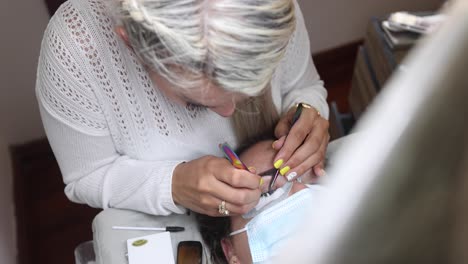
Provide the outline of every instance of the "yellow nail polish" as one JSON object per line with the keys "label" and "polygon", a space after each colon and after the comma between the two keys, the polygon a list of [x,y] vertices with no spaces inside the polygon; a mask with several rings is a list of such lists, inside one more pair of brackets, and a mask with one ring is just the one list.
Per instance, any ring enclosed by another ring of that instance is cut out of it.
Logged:
{"label": "yellow nail polish", "polygon": [[251,172],[255,172],[256,170],[256,168],[252,166],[248,167],[248,170]]}
{"label": "yellow nail polish", "polygon": [[260,186],[263,186],[264,182],[264,180],[262,177],[260,180]]}
{"label": "yellow nail polish", "polygon": [[288,171],[289,173],[290,168],[291,167],[287,166],[285,167],[280,170],[280,174],[284,176]]}
{"label": "yellow nail polish", "polygon": [[277,160],[274,164],[274,167],[277,169],[279,169],[284,162],[283,159],[279,159],[281,160]]}

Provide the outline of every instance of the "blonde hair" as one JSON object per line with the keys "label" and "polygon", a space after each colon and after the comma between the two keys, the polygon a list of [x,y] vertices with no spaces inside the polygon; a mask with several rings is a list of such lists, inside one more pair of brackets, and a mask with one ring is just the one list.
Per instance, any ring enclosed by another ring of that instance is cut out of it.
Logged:
{"label": "blonde hair", "polygon": [[271,87],[269,84],[263,94],[259,95],[237,105],[236,111],[232,117],[232,123],[238,142],[241,147],[261,135],[264,136],[274,137],[274,127],[277,123],[279,119],[279,116],[273,103],[271,92]]}
{"label": "blonde hair", "polygon": [[132,46],[137,54],[151,69],[156,71],[173,84],[186,89],[203,86],[208,80],[228,91],[254,96],[260,95],[268,87],[275,69],[284,55],[289,40],[295,29],[294,0],[133,0],[118,0],[118,18],[125,28]]}

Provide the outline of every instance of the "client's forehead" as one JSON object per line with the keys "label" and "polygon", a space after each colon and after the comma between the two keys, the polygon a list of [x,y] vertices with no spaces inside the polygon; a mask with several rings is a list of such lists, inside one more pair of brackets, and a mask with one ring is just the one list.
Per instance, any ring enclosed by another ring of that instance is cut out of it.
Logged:
{"label": "client's forehead", "polygon": [[258,172],[262,172],[262,171],[270,169],[272,167],[274,156],[275,158],[276,152],[272,146],[273,140],[265,140],[267,141],[262,141],[255,144],[250,147],[240,155],[241,160],[249,166],[254,166]]}

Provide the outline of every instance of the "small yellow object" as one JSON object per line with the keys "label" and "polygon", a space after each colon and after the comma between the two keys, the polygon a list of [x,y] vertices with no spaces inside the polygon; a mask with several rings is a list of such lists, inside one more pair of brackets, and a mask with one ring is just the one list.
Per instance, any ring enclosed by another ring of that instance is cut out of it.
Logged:
{"label": "small yellow object", "polygon": [[281,160],[277,160],[274,164],[274,167],[277,169],[279,169],[284,162],[284,160],[283,159],[279,159]]}
{"label": "small yellow object", "polygon": [[285,167],[280,170],[280,174],[284,176],[288,171],[289,173],[290,168],[291,167],[287,166]]}
{"label": "small yellow object", "polygon": [[137,240],[132,243],[133,246],[138,247],[142,246],[146,244],[147,244],[148,241],[144,239],[139,239],[141,240]]}
{"label": "small yellow object", "polygon": [[261,187],[264,183],[264,179],[262,177],[260,180],[260,185]]}

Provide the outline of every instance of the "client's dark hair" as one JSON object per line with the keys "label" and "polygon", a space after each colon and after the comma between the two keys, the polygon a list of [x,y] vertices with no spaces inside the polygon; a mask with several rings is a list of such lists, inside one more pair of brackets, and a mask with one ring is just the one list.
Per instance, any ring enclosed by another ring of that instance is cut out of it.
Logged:
{"label": "client's dark hair", "polygon": [[224,254],[221,243],[221,240],[225,238],[229,235],[231,227],[231,221],[230,217],[211,217],[206,215],[195,213],[198,226],[198,228],[204,241],[207,246],[211,256],[211,261],[214,263],[226,264],[228,263]]}
{"label": "client's dark hair", "polygon": [[[231,221],[230,217],[213,217],[197,213],[195,213],[198,226],[198,228],[205,243],[209,249],[211,257],[212,262],[215,263],[227,264],[228,263],[224,254],[221,243],[221,240],[228,237],[231,229]],[[272,132],[268,133],[265,133],[254,138],[249,139],[235,151],[240,155],[244,152],[250,147],[255,144],[262,141],[275,139]]]}

